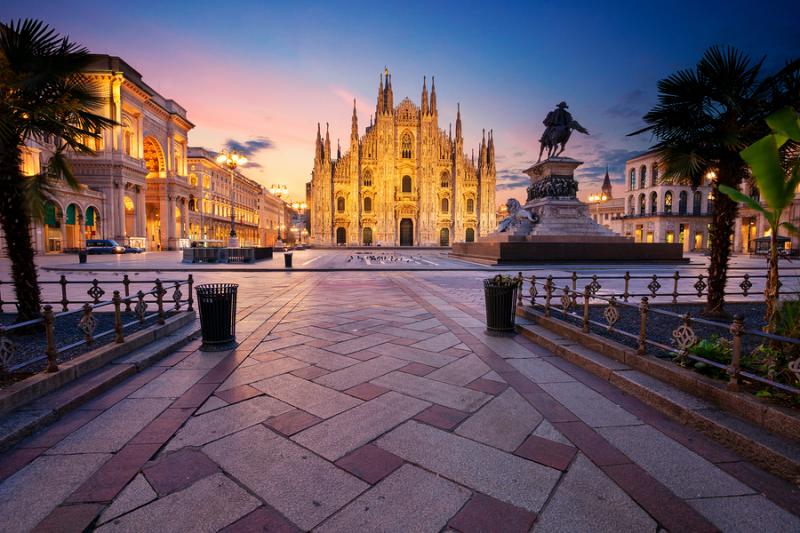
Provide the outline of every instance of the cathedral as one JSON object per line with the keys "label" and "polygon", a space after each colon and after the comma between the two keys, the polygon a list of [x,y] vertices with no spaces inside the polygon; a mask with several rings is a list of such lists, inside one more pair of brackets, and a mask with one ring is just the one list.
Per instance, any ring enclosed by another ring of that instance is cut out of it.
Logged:
{"label": "cathedral", "polygon": [[465,155],[460,108],[457,115],[455,134],[440,129],[435,84],[432,77],[430,96],[424,78],[420,107],[407,98],[394,106],[391,74],[386,70],[380,77],[374,123],[372,119],[363,136],[359,136],[358,121],[354,100],[349,150],[343,154],[337,146],[335,160],[331,154],[330,134],[326,126],[324,141],[318,125],[309,201],[312,242],[319,245],[445,246],[458,241],[470,242],[494,230],[496,225],[495,198],[496,171],[493,135],[484,136],[479,146],[477,158]]}

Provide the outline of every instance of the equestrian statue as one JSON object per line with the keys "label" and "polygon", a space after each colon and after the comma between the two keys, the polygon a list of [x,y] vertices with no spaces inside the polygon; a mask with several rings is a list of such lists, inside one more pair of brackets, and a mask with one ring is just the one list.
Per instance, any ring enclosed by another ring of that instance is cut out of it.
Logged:
{"label": "equestrian statue", "polygon": [[543,153],[546,147],[548,151],[548,159],[555,156],[559,156],[564,150],[573,130],[588,135],[589,133],[586,129],[573,119],[572,115],[567,111],[568,105],[564,101],[560,102],[555,110],[548,113],[543,123],[546,128],[540,140],[541,147],[538,162],[540,162]]}

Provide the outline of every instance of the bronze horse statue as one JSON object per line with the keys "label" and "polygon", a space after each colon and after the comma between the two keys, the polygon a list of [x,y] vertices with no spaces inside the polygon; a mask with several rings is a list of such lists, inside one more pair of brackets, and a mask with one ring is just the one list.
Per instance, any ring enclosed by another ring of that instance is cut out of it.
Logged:
{"label": "bronze horse statue", "polygon": [[549,112],[543,123],[547,127],[540,140],[541,147],[538,162],[540,162],[543,153],[546,147],[548,151],[548,159],[555,156],[559,156],[564,150],[573,130],[589,135],[589,133],[586,129],[573,119],[571,114],[566,110],[568,107],[566,103],[562,101],[558,105],[556,110]]}

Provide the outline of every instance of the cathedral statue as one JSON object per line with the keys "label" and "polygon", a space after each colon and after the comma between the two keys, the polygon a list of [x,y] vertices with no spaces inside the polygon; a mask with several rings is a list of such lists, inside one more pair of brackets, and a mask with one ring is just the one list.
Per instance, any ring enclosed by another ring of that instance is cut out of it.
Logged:
{"label": "cathedral statue", "polygon": [[548,151],[548,158],[560,155],[564,150],[573,130],[589,135],[589,133],[586,129],[573,119],[572,115],[567,111],[568,105],[564,101],[560,102],[555,110],[548,113],[543,123],[546,128],[540,140],[541,147],[538,162],[540,162],[543,153],[546,147]]}
{"label": "cathedral statue", "polygon": [[530,230],[529,226],[538,223],[538,217],[531,213],[521,206],[520,202],[513,198],[509,198],[506,203],[508,214],[498,225],[497,232],[502,233],[519,228],[524,225],[525,233]]}

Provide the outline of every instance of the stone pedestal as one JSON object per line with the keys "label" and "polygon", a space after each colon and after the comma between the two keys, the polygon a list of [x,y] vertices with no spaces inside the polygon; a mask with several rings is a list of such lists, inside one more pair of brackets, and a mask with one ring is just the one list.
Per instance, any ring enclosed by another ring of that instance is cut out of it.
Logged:
{"label": "stone pedestal", "polygon": [[682,262],[681,244],[657,243],[635,243],[632,238],[621,236],[594,221],[589,214],[589,206],[578,200],[576,195],[578,186],[574,178],[574,170],[583,163],[568,157],[554,157],[534,165],[524,172],[531,178],[526,205],[522,207],[530,213],[537,222],[532,224],[522,217],[515,221],[503,232],[497,231],[479,239],[477,243],[454,243],[451,255],[484,263],[495,264],[549,262],[618,262],[639,261]]}

